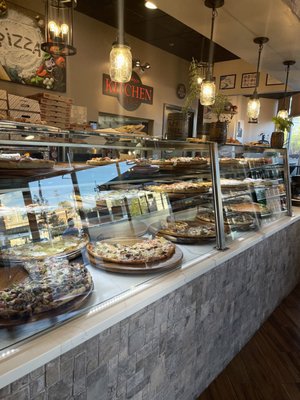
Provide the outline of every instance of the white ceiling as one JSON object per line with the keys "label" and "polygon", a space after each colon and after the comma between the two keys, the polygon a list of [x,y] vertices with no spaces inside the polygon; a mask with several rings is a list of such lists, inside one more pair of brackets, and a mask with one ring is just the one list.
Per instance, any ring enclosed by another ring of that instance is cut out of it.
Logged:
{"label": "white ceiling", "polygon": [[[214,41],[251,64],[257,65],[258,46],[252,42],[254,38],[260,36],[267,36],[270,40],[264,47],[261,62],[261,69],[282,81],[285,81],[285,68],[282,64],[284,60],[295,60],[296,64],[290,68],[289,86],[294,90],[300,90],[300,22],[298,18],[291,10],[288,5],[290,3],[300,11],[300,0],[225,0],[224,6],[218,9],[218,16],[215,24]],[[157,5],[160,9],[207,37],[210,37],[211,15],[211,10],[204,6],[204,0],[156,0]]]}

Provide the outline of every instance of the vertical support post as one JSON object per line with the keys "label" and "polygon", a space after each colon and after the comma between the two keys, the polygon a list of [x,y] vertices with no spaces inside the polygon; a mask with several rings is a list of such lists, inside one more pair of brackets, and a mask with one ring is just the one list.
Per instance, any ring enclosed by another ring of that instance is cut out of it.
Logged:
{"label": "vertical support post", "polygon": [[224,226],[223,207],[221,187],[220,180],[220,173],[218,153],[218,143],[210,143],[210,148],[209,146],[210,154],[211,169],[212,179],[212,185],[213,197],[215,221],[216,233],[216,248],[219,250],[227,250],[225,235]]}
{"label": "vertical support post", "polygon": [[286,193],[286,198],[287,214],[289,217],[293,216],[292,207],[291,192],[290,175],[288,157],[288,149],[284,148],[286,149],[283,149],[283,157],[284,165],[283,163],[284,171],[284,177]]}

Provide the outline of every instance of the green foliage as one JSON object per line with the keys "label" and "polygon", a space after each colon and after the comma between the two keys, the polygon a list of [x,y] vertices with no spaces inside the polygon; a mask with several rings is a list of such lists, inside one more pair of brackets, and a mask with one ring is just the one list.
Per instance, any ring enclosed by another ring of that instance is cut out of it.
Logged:
{"label": "green foliage", "polygon": [[188,90],[183,107],[182,108],[182,113],[187,114],[192,105],[195,100],[195,99],[199,99],[200,91],[200,86],[198,80],[200,74],[200,70],[199,63],[196,59],[193,58],[190,64],[189,69],[189,86]]}
{"label": "green foliage", "polygon": [[291,127],[293,124],[292,120],[279,117],[275,116],[277,117],[273,117],[272,120],[275,124],[276,128],[276,130],[285,132],[285,130],[290,131]]}

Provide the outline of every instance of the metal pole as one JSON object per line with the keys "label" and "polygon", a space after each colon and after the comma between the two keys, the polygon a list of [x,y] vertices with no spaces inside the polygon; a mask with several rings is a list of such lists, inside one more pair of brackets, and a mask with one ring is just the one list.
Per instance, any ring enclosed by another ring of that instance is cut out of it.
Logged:
{"label": "metal pole", "polygon": [[226,241],[224,227],[223,206],[220,179],[220,173],[218,151],[218,143],[210,143],[209,149],[210,151],[211,171],[212,177],[212,184],[213,196],[215,221],[216,233],[216,248],[219,250],[227,250]]}
{"label": "metal pole", "polygon": [[290,175],[288,159],[288,149],[283,149],[284,172],[284,178],[286,190],[286,198],[287,214],[289,217],[293,216],[291,194]]}

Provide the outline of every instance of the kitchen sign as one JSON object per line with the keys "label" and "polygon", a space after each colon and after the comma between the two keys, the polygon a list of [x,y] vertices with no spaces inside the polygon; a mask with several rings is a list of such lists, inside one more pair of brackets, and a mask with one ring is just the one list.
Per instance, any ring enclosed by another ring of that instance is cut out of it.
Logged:
{"label": "kitchen sign", "polygon": [[44,42],[44,28],[45,22],[44,17],[32,11],[23,8],[9,2],[7,2],[7,9],[5,14],[0,17],[0,79],[22,84],[35,86],[39,88],[64,92],[66,91],[66,62],[65,57],[61,56],[55,57],[41,50],[41,43]]}
{"label": "kitchen sign", "polygon": [[132,111],[136,110],[142,103],[147,104],[153,104],[153,87],[143,85],[141,80],[137,73],[133,71],[132,76],[130,81],[126,83],[120,83],[112,81],[108,74],[103,74],[102,94],[106,95],[116,97],[121,105],[127,110]]}

